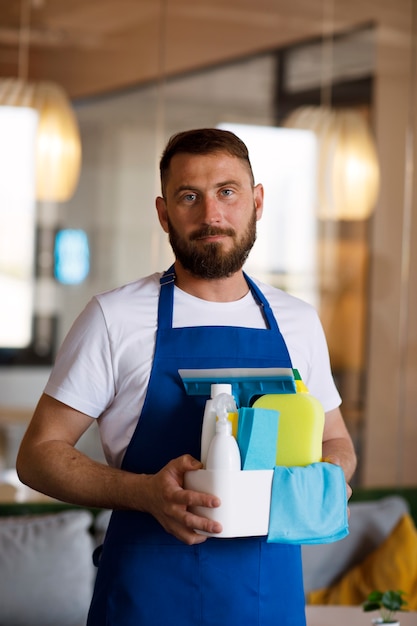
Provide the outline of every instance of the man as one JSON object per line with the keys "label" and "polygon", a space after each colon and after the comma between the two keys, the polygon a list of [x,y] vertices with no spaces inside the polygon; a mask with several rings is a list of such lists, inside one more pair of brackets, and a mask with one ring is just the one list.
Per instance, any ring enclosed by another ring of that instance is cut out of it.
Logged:
{"label": "man", "polygon": [[[155,200],[159,221],[169,236],[176,262],[168,272],[145,278],[92,299],[73,327],[61,348],[52,374],[23,441],[18,458],[18,473],[25,483],[56,498],[79,504],[114,509],[99,563],[97,580],[88,623],[92,626],[229,625],[280,625],[302,626],[305,622],[300,547],[269,543],[262,537],[227,540],[206,537],[195,530],[213,533],[222,531],[219,523],[191,513],[190,506],[217,507],[220,503],[215,496],[183,489],[184,472],[199,469],[201,427],[205,398],[187,396],[177,370],[185,368],[269,367],[297,367],[313,395],[322,401],[326,414],[323,442],[323,457],[342,466],[347,481],[351,478],[357,460],[339,408],[340,398],[331,377],[327,347],[317,315],[310,306],[278,290],[250,280],[241,269],[254,241],[263,206],[263,187],[255,184],[246,147],[233,133],[215,129],[202,129],[176,134],[167,145],[161,161],[162,196]],[[96,417],[109,467],[90,460],[73,447]]]}

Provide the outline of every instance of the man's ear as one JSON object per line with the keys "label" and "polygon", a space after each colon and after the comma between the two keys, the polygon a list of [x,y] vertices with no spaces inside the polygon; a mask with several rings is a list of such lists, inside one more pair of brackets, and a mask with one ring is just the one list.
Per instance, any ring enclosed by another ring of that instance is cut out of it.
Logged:
{"label": "man's ear", "polygon": [[161,225],[163,229],[167,234],[168,232],[168,217],[165,199],[162,197],[158,196],[156,199],[156,209],[158,214],[158,218]]}
{"label": "man's ear", "polygon": [[256,219],[258,220],[261,218],[263,211],[264,189],[262,184],[257,184],[254,188],[254,204],[256,215]]}

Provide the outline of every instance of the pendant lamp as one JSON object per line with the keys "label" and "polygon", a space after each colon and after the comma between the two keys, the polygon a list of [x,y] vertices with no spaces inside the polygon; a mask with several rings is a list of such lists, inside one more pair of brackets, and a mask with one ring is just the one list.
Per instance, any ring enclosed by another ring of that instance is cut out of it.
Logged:
{"label": "pendant lamp", "polygon": [[377,153],[373,137],[364,117],[358,112],[352,109],[334,109],[323,106],[307,106],[298,108],[287,117],[284,123],[286,127],[313,131],[317,137],[318,149],[317,187],[318,191],[318,216],[323,219],[344,220],[360,220],[368,218],[374,209],[378,197],[380,176]]}
{"label": "pendant lamp", "polygon": [[318,217],[324,220],[362,220],[368,218],[374,210],[379,192],[380,174],[378,157],[374,139],[366,119],[359,111],[352,108],[340,108],[332,107],[332,90],[334,78],[334,46],[335,0],[323,0],[323,24],[321,50],[322,62],[321,61],[320,106],[301,106],[294,110],[284,121],[283,125],[289,128],[309,130],[316,135],[318,147],[317,162],[317,194],[318,198],[317,211]]}
{"label": "pendant lamp", "polygon": [[57,202],[63,202],[69,199],[73,194],[78,181],[81,163],[81,144],[78,126],[74,112],[63,89],[55,83],[49,82],[40,82],[32,83],[19,78],[0,79],[0,106],[27,107],[35,109],[39,116],[36,144],[35,162],[36,166],[36,197],[38,201]]}

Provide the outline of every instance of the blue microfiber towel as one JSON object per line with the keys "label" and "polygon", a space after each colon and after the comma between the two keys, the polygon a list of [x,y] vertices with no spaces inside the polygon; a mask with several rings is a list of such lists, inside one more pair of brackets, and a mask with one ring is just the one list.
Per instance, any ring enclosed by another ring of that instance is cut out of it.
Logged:
{"label": "blue microfiber towel", "polygon": [[324,462],[320,462],[303,467],[291,467],[275,466],[272,487],[271,503],[268,538],[268,542],[296,544],[309,544],[330,543],[341,539],[348,534],[347,496],[345,479],[342,467]]}

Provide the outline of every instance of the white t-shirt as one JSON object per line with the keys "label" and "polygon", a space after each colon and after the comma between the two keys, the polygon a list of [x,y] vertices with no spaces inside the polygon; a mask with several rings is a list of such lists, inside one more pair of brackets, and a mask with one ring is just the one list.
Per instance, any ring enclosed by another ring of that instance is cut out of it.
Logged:
{"label": "white t-shirt", "polygon": [[[153,359],[156,333],[160,273],[147,277],[94,297],[75,321],[58,353],[55,365],[45,388],[45,393],[70,406],[98,420],[103,449],[109,464],[119,467],[136,426],[144,402]],[[342,402],[332,377],[327,346],[322,327],[315,309],[305,302],[271,286],[255,281],[269,302],[285,340],[294,368],[298,369],[311,394],[320,400],[325,411],[336,408]],[[223,303],[201,300],[174,287],[173,327],[221,325],[264,328],[265,322],[259,307],[250,292],[238,301]]]}

